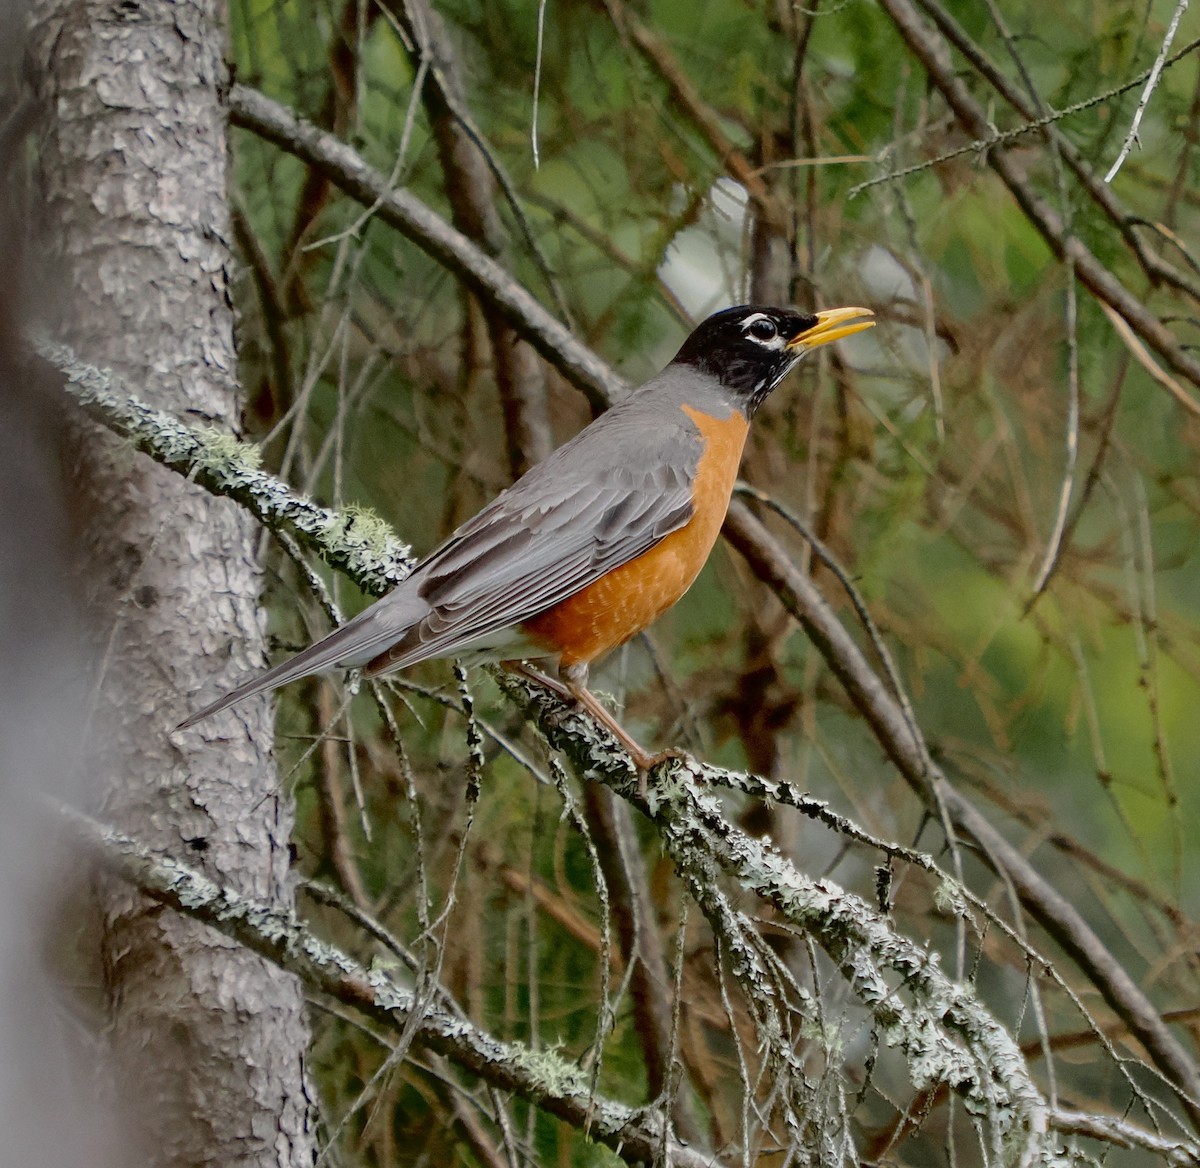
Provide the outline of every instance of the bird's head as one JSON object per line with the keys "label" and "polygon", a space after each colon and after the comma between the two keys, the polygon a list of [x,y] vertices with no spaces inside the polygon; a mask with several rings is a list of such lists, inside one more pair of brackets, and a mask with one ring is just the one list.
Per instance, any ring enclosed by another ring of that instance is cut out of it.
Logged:
{"label": "bird's head", "polygon": [[738,306],[714,313],[693,330],[674,359],[674,363],[692,366],[716,378],[748,416],[752,414],[807,351],[874,326],[870,310],[858,307],[841,308],[808,314],[785,308],[761,306]]}

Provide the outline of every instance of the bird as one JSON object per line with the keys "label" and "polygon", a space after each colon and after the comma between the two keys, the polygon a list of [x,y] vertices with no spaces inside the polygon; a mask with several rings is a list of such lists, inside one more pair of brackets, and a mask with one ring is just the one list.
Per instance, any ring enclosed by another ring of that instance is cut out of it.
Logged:
{"label": "bird", "polygon": [[[761,405],[807,352],[874,326],[870,309],[850,307],[808,313],[789,308],[742,304],[713,313],[692,331],[670,363],[520,477],[424,558],[396,588],[310,647],[222,695],[178,725],[182,731],[253,695],[332,669],[360,669],[367,678],[387,674],[429,659],[461,658],[471,663],[496,662],[545,686],[605,726],[629,754],[637,770],[640,795],[646,797],[648,771],[681,751],[646,752],[587,687],[589,666],[649,626],[686,593],[709,556],[727,512],[751,420]],[[557,670],[557,680],[531,662]]]}

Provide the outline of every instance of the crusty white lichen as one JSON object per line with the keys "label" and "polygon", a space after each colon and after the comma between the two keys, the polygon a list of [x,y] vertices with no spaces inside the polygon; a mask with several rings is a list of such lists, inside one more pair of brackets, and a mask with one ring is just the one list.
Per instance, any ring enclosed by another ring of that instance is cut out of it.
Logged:
{"label": "crusty white lichen", "polygon": [[[592,1137],[612,1146],[638,1144],[649,1152],[659,1147],[663,1136],[659,1115],[643,1113],[594,1093],[590,1076],[553,1048],[533,1050],[519,1043],[495,1038],[462,1016],[427,1001],[419,1003],[411,990],[399,984],[384,965],[367,967],[313,934],[295,912],[267,905],[222,886],[182,862],[150,851],[138,842],[72,809],[62,808],[62,816],[109,867],[152,896],[211,925],[299,976],[311,988],[341,998],[356,1008],[368,1011],[376,1020],[402,1031],[415,1008],[422,1010],[415,1039],[492,1082],[586,1128]],[[668,1151],[673,1162],[685,1168],[701,1168],[712,1163],[711,1157],[672,1141]]]}
{"label": "crusty white lichen", "polygon": [[340,568],[368,593],[379,596],[406,576],[414,563],[410,547],[398,539],[378,516],[364,508],[329,510],[292,491],[288,485],[262,470],[260,449],[214,427],[190,427],[166,412],[152,408],[126,391],[112,372],[81,362],[67,346],[43,340],[36,345],[41,356],[64,374],[66,390],[91,416],[156,461],[192,479],[214,494],[232,498],[247,508],[269,528],[290,533],[332,565]]}
{"label": "crusty white lichen", "polygon": [[[873,1013],[880,1038],[903,1052],[914,1084],[921,1089],[944,1083],[959,1095],[969,1111],[987,1125],[996,1139],[1021,1152],[1015,1159],[1054,1164],[1057,1154],[1046,1135],[1046,1105],[1013,1038],[980,1003],[972,988],[953,980],[941,969],[938,955],[896,931],[888,920],[863,900],[830,881],[810,878],[766,841],[751,837],[729,824],[718,801],[698,785],[703,769],[691,764],[674,770],[676,785],[689,773],[686,795],[664,801],[659,820],[665,845],[681,871],[710,870],[713,861],[746,888],[773,905],[782,917],[814,938],[831,955],[856,996]],[[760,983],[757,977],[746,984],[747,993],[757,993]]]}

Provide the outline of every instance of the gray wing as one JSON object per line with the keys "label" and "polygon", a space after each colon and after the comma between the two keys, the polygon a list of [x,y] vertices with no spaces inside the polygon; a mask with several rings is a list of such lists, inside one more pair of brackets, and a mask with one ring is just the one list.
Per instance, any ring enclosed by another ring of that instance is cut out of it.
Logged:
{"label": "gray wing", "polygon": [[505,491],[423,560],[398,587],[324,639],[218,699],[180,724],[183,729],[245,698],[336,667],[371,665],[371,673],[401,668],[429,658],[451,656],[486,637],[537,615],[647,550],[688,521],[692,514],[691,485],[702,448],[698,431],[676,403],[647,400],[643,391],[600,417]]}
{"label": "gray wing", "polygon": [[371,663],[371,673],[401,668],[429,658],[451,656],[499,631],[528,620],[653,547],[667,535],[685,525],[693,514],[692,484],[702,445],[695,427],[683,412],[617,408],[598,420],[491,503],[421,563],[403,587],[412,585],[429,606],[429,613],[385,653]]}

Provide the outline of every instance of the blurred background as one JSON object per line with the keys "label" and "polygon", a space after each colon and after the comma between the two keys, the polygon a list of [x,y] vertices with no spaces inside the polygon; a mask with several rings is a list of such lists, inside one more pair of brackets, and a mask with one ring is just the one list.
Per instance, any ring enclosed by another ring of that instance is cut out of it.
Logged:
{"label": "blurred background", "polygon": [[[731,0],[595,1],[229,0],[229,49],[235,76],[353,147],[370,166],[464,231],[633,385],[658,370],[707,312],[739,302],[872,307],[879,326],[806,360],[758,414],[743,470],[752,506],[867,646],[847,591],[812,552],[801,526],[825,542],[865,602],[938,763],[1089,922],[1196,1056],[1200,745],[1200,65],[1198,13],[1157,3],[784,3]],[[729,989],[713,938],[647,826],[588,784],[557,783],[546,748],[483,672],[469,674],[484,763],[473,762],[462,687],[444,662],[396,678],[399,752],[371,704],[322,680],[280,695],[279,776],[297,802],[296,867],[383,921],[480,1027],[592,1065],[602,996],[615,1008],[596,1079],[603,1093],[639,1106],[664,1088],[661,1049],[647,1039],[647,995],[667,1004],[678,1058],[673,1109],[679,1130],[747,1163],[824,1162],[811,1132],[847,1132],[846,1163],[989,1163],[984,1126],[939,1092],[915,1090],[902,1058],[882,1047],[830,960],[746,894],[740,902],[791,974],[823,1004],[825,1034],[794,1051],[813,1088],[808,1135],[796,1134],[762,1074],[748,1005]],[[231,131],[237,314],[246,426],[269,468],[326,503],[372,508],[421,554],[592,416],[594,406],[453,275],[379,215],[246,125]],[[1023,1043],[1032,1075],[1053,1100],[1177,1134],[1180,1109],[1092,983],[973,854],[948,852],[942,828],[891,765],[826,665],[769,588],[723,543],[686,599],[593,675],[640,741],[797,784],[882,839],[932,852],[1054,964],[1049,977],[996,928],[964,931],[929,875],[901,866],[883,889],[896,928],[940,954]],[[611,1162],[586,1136],[422,1053],[400,1064],[351,1017],[318,1000],[311,1063],[332,1164]],[[881,856],[796,813],[728,796],[729,816],[780,845],[799,867],[876,901]],[[329,627],[304,573],[264,537],[273,647],[294,651]],[[320,929],[366,959],[374,945],[339,912],[301,892]],[[1113,1164],[1158,1163],[1159,1155],[1079,1140],[1075,1154]],[[1132,149],[1108,184],[1158,56],[1163,59]],[[343,613],[364,603],[350,584],[325,576]],[[653,976],[638,988],[629,972],[634,949]]]}

